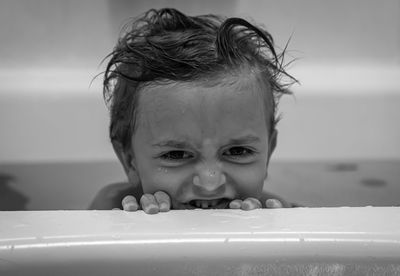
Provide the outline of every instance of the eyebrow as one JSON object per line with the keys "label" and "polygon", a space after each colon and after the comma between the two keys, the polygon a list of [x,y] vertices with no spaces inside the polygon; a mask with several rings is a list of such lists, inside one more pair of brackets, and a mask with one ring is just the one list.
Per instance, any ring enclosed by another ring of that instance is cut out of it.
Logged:
{"label": "eyebrow", "polygon": [[192,147],[188,142],[176,140],[165,140],[167,141],[163,141],[153,144],[152,145],[152,146],[159,147],[167,147],[178,148],[180,149]]}
{"label": "eyebrow", "polygon": [[[181,149],[188,148],[192,148],[193,146],[189,143],[185,141],[175,140],[164,140],[166,141],[162,141],[152,144],[152,146],[157,147],[169,147]],[[260,138],[256,136],[252,135],[244,135],[246,136],[236,138],[232,138],[230,139],[228,144],[248,144],[258,142],[260,142]]]}
{"label": "eyebrow", "polygon": [[242,137],[237,138],[233,138],[229,140],[229,143],[232,144],[248,144],[256,142],[260,142],[260,138],[256,136],[251,135],[247,135]]}

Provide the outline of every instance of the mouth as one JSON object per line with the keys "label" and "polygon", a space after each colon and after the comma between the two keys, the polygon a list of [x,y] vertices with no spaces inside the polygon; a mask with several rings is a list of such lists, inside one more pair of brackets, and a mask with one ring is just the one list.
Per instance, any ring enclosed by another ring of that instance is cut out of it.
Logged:
{"label": "mouth", "polygon": [[190,201],[185,204],[188,209],[200,208],[203,209],[226,209],[229,204],[231,200],[227,198],[221,198],[217,199],[213,199],[209,200],[205,199],[195,199]]}

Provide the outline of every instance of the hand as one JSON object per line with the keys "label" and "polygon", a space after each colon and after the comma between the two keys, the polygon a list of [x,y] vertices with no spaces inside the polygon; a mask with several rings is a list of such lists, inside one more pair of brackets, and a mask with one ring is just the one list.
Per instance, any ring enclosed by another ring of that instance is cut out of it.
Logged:
{"label": "hand", "polygon": [[131,195],[125,196],[122,201],[123,210],[128,211],[136,211],[142,208],[145,213],[150,214],[156,214],[160,212],[166,212],[170,210],[171,206],[171,202],[170,198],[168,194],[162,191],[158,191],[153,194],[142,194],[140,201],[140,206],[135,197]]}
{"label": "hand", "polygon": [[[240,209],[248,211],[248,210],[252,210],[262,208],[262,204],[259,200],[255,198],[249,197],[244,200],[238,199],[236,199],[230,202],[229,207],[229,208],[234,209]],[[283,208],[283,205],[279,200],[275,199],[267,199],[265,203],[266,208]]]}

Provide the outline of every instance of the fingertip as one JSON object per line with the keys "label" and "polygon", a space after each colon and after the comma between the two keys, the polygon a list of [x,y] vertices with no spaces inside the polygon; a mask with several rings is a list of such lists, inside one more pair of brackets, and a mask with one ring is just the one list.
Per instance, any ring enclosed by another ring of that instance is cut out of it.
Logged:
{"label": "fingertip", "polygon": [[166,192],[162,191],[158,191],[154,193],[154,195],[157,199],[159,197],[162,198],[169,198],[168,194]]}
{"label": "fingertip", "polygon": [[247,198],[243,201],[242,206],[242,210],[249,210],[258,209],[262,207],[261,203],[258,199],[254,198]]}
{"label": "fingertip", "polygon": [[272,208],[270,209],[279,208],[283,208],[283,205],[279,200],[275,199],[267,199],[265,203],[267,209],[268,208]]}
{"label": "fingertip", "polygon": [[137,211],[139,208],[139,206],[137,202],[136,198],[131,195],[127,195],[129,196],[125,196],[122,201],[123,210],[126,211]]}
{"label": "fingertip", "polygon": [[138,204],[136,203],[131,202],[131,203],[124,204],[123,206],[123,210],[126,211],[133,212],[138,210],[139,208]]}
{"label": "fingertip", "polygon": [[162,212],[166,212],[170,210],[171,206],[171,201],[169,195],[163,191],[156,191],[158,192],[154,193],[154,196],[159,206],[159,211]]}
{"label": "fingertip", "polygon": [[145,213],[150,214],[155,214],[159,213],[160,209],[158,205],[150,204],[151,205],[144,206],[143,209]]}
{"label": "fingertip", "polygon": [[170,211],[170,204],[169,204],[165,202],[161,202],[163,203],[159,203],[159,211],[162,212],[166,212]]}
{"label": "fingertip", "polygon": [[160,210],[159,206],[154,196],[155,195],[147,194],[142,195],[142,196],[140,200],[140,204],[144,212],[148,214],[157,214]]}
{"label": "fingertip", "polygon": [[241,209],[242,203],[243,201],[239,199],[236,199],[232,201],[229,204],[229,208],[232,209]]}

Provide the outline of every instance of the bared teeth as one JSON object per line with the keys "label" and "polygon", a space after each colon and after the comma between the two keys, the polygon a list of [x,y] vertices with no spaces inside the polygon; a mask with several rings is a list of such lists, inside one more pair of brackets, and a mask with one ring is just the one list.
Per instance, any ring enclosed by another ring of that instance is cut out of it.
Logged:
{"label": "bared teeth", "polygon": [[226,209],[230,201],[230,199],[226,198],[219,198],[217,199],[212,199],[208,200],[204,199],[194,199],[186,203],[187,205],[187,209]]}
{"label": "bared teeth", "polygon": [[218,205],[220,201],[220,199],[214,199],[212,200],[193,200],[191,204],[195,206],[197,208],[207,209],[208,208],[212,208]]}

